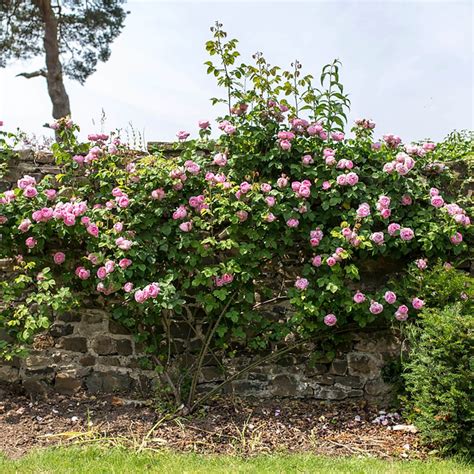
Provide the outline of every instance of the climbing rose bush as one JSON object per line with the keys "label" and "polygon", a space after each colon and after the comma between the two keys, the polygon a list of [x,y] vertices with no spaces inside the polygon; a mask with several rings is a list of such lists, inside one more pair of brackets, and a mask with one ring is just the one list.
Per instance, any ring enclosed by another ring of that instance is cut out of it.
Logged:
{"label": "climbing rose bush", "polygon": [[[114,317],[134,332],[152,354],[162,354],[168,346],[170,321],[182,320],[194,327],[198,320],[209,326],[212,346],[232,351],[261,349],[282,342],[325,334],[329,340],[338,329],[378,322],[398,324],[416,316],[425,303],[416,290],[398,292],[393,284],[366,288],[361,278],[375,260],[395,264],[400,278],[408,271],[422,271],[439,259],[455,263],[464,257],[472,238],[471,211],[461,197],[445,190],[453,174],[440,145],[429,141],[406,143],[395,134],[373,139],[375,124],[372,120],[357,120],[350,137],[344,134],[345,109],[349,103],[339,83],[339,68],[336,62],[323,68],[322,85],[328,80],[333,86],[318,94],[310,76],[301,76],[299,62],[291,72],[282,72],[257,55],[255,66],[236,65],[235,39],[227,41],[219,26],[206,46],[211,55],[220,58],[220,68],[209,61],[208,69],[227,90],[227,98],[222,100],[229,112],[215,120],[201,120],[192,131],[178,130],[172,158],[157,148],[149,153],[133,151],[114,134],[96,133],[80,144],[76,137],[78,127],[68,117],[52,124],[60,140],[51,148],[62,172],[57,177],[47,176],[40,181],[28,175],[21,178],[15,188],[0,194],[0,257],[15,260],[15,275],[2,283],[3,297],[0,325],[7,335],[1,347],[4,357],[18,352],[35,332],[46,327],[52,311],[63,311],[78,301],[91,300],[109,307]],[[288,299],[295,311],[277,315],[264,312],[267,303]],[[242,88],[239,81],[245,75],[252,87]],[[295,95],[294,107],[285,98],[287,93]]]}

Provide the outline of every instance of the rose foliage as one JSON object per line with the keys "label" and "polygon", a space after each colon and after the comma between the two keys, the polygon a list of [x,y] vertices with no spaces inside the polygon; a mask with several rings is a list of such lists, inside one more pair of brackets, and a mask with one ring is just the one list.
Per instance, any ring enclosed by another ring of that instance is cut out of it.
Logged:
{"label": "rose foliage", "polygon": [[[78,128],[68,117],[51,124],[61,139],[51,147],[62,174],[44,177],[39,183],[28,175],[19,180],[15,188],[0,194],[0,257],[14,260],[14,272],[1,282],[2,300],[0,327],[5,335],[0,344],[0,354],[7,358],[22,352],[35,333],[47,328],[52,315],[86,299],[108,306],[116,319],[133,330],[162,369],[167,367],[172,339],[169,329],[172,321],[187,322],[196,332],[204,331],[205,350],[246,351],[274,348],[289,341],[329,338],[345,328],[383,322],[398,324],[416,316],[426,302],[413,286],[401,293],[389,285],[367,292],[359,278],[366,262],[383,259],[397,262],[397,272],[409,279],[412,271],[419,272],[439,259],[457,264],[467,258],[468,243],[472,238],[469,201],[449,185],[454,180],[453,162],[472,152],[469,140],[458,136],[456,147],[425,141],[405,145],[397,135],[386,135],[377,142],[373,137],[375,124],[369,120],[357,120],[350,138],[343,133],[349,102],[339,78],[338,61],[324,67],[319,81],[303,73],[297,61],[288,72],[269,64],[259,52],[251,65],[238,63],[237,41],[228,39],[218,23],[206,48],[215,62],[206,62],[208,71],[226,91],[225,99],[212,99],[227,111],[215,122],[199,121],[196,138],[180,130],[172,158],[158,149],[147,153],[131,150],[114,134],[94,134],[83,144],[76,139]],[[267,303],[287,299],[295,310],[277,317],[264,311]]]}

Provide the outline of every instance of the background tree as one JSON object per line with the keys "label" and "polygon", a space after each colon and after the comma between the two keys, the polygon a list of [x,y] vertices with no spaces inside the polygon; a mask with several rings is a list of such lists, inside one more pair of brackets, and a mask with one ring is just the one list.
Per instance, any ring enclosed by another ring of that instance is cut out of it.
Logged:
{"label": "background tree", "polygon": [[124,0],[0,0],[0,67],[6,67],[8,63],[17,60],[26,60],[45,55],[45,67],[40,70],[18,74],[26,78],[46,77],[48,92],[53,105],[53,117],[57,119],[71,114],[69,98],[64,85],[63,74],[72,79],[84,84],[85,80],[96,70],[98,61],[107,61],[111,55],[110,45],[122,30],[127,12],[123,9]]}

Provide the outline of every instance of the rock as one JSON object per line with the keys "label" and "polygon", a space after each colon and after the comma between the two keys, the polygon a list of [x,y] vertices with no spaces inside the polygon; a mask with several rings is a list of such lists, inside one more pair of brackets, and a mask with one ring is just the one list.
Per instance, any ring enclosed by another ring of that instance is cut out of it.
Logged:
{"label": "rock", "polygon": [[132,380],[128,374],[123,374],[112,372],[94,372],[86,379],[86,386],[91,393],[103,393],[126,392],[131,388]]}
{"label": "rock", "polygon": [[365,386],[365,391],[368,395],[373,396],[384,395],[390,393],[392,390],[392,386],[379,379],[374,380],[368,380]]}
{"label": "rock", "polygon": [[389,429],[395,431],[400,431],[412,433],[417,433],[418,431],[418,429],[413,425],[400,424],[389,427]]}
{"label": "rock", "polygon": [[66,373],[57,373],[55,380],[55,390],[60,393],[68,395],[71,395],[79,391],[82,387],[82,382],[81,378],[77,378],[73,377]]}
{"label": "rock", "polygon": [[275,396],[289,397],[298,395],[298,384],[294,378],[288,375],[276,375],[270,383],[269,387]]}
{"label": "rock", "polygon": [[329,373],[339,375],[345,375],[347,371],[348,365],[347,360],[341,359],[335,359],[331,364],[330,368]]}
{"label": "rock", "polygon": [[99,355],[109,355],[117,353],[116,342],[115,340],[107,336],[99,335],[93,340],[92,345],[92,349]]}
{"label": "rock", "polygon": [[111,320],[109,320],[109,331],[111,334],[124,335],[129,335],[130,331],[115,321]]}
{"label": "rock", "polygon": [[119,355],[131,355],[133,352],[132,344],[131,340],[127,339],[119,339],[121,340],[116,340],[116,345],[117,351]]}
{"label": "rock", "polygon": [[358,352],[352,352],[348,354],[348,371],[350,375],[357,376],[364,376],[370,379],[379,376],[382,363],[380,358],[373,354]]}
{"label": "rock", "polygon": [[68,323],[75,322],[79,322],[81,321],[81,317],[80,313],[76,312],[66,312],[61,314],[60,314],[57,319],[64,322]]}
{"label": "rock", "polygon": [[66,350],[83,353],[87,352],[87,339],[83,337],[64,337],[60,339],[59,346]]}
{"label": "rock", "polygon": [[6,366],[0,366],[0,382],[6,382],[13,383],[18,381],[19,379],[19,371],[17,368]]}

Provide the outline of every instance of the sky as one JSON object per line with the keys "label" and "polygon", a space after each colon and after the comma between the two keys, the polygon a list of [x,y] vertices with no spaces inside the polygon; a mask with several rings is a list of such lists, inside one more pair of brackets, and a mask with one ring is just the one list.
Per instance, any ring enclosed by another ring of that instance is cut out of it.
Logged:
{"label": "sky", "polygon": [[[383,1],[344,0],[320,1],[211,1],[150,0],[127,2],[129,14],[122,35],[112,44],[112,55],[108,63],[100,63],[97,71],[83,85],[66,80],[74,120],[79,123],[84,134],[115,129],[132,129],[147,141],[174,140],[177,130],[186,130],[196,137],[198,120],[215,118],[222,111],[210,104],[210,98],[221,94],[213,76],[207,76],[204,64],[208,57],[203,45],[210,37],[209,27],[218,19],[230,36],[238,39],[243,62],[250,62],[253,52],[262,51],[272,64],[287,67],[296,58],[302,63],[305,72],[318,76],[322,67],[337,57],[342,63],[341,80],[352,101],[349,123],[358,118],[371,118],[377,123],[376,136],[388,133],[399,134],[405,141],[428,138],[440,140],[454,129],[473,129],[473,4],[469,1]],[[51,107],[44,78],[26,79],[14,76],[20,72],[36,70],[44,60],[40,58],[30,63],[13,64],[0,71],[0,117],[9,131],[18,127],[29,133],[50,134],[41,124],[51,121]],[[101,124],[102,110],[105,115],[105,124]]]}

